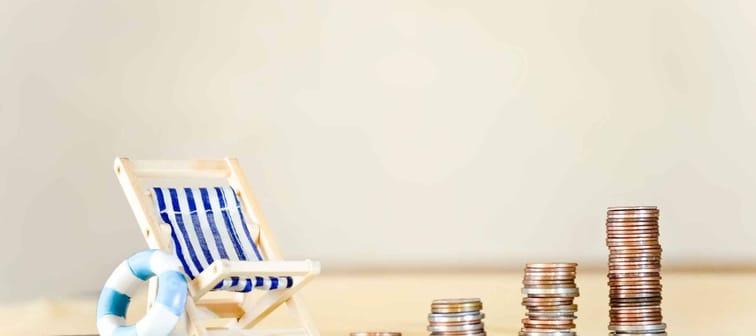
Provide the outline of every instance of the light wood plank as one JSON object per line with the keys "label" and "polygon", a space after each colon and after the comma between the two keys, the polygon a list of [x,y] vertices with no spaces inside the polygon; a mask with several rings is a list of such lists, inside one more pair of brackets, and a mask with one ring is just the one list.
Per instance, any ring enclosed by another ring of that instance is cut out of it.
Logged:
{"label": "light wood plank", "polygon": [[228,178],[230,172],[224,160],[135,160],[133,163],[134,172],[137,177],[148,178],[176,178],[180,177],[199,178],[216,178],[223,179]]}

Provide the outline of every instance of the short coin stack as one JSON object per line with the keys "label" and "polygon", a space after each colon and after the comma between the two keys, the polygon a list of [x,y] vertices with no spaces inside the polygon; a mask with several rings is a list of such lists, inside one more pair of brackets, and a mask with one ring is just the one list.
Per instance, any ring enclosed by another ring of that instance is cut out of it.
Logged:
{"label": "short coin stack", "polygon": [[522,293],[526,295],[521,304],[527,308],[526,318],[522,320],[523,327],[519,333],[520,336],[574,336],[577,334],[572,330],[575,328],[574,319],[576,319],[577,306],[574,302],[574,298],[579,296],[579,291],[575,282],[577,263],[549,263],[545,264],[526,264]]}
{"label": "short coin stack", "polygon": [[658,241],[659,233],[658,220],[660,211],[655,207],[617,207],[608,209],[606,226],[607,230],[607,245],[609,249],[609,270],[608,274],[610,293],[610,314],[609,335],[629,335],[662,336],[666,335],[666,324],[662,323],[661,300],[661,246]]}
{"label": "short coin stack", "polygon": [[429,324],[427,328],[432,336],[450,335],[457,336],[486,336],[483,322],[482,321],[485,316],[482,312],[482,303],[480,299],[476,298],[465,298],[461,299],[440,299],[432,301],[431,312],[428,316]]}

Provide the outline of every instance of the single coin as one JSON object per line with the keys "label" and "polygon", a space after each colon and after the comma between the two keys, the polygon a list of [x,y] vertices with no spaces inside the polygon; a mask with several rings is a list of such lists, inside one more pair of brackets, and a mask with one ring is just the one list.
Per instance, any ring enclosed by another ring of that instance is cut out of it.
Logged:
{"label": "single coin", "polygon": [[659,330],[663,332],[666,328],[666,324],[664,322],[659,324],[655,324],[625,325],[618,325],[610,326],[610,329],[617,331],[631,332],[634,331],[642,331],[646,332]]}
{"label": "single coin", "polygon": [[485,314],[478,312],[472,314],[470,313],[461,313],[439,314],[429,314],[428,317],[429,322],[448,323],[478,321],[482,320],[485,316]]}
{"label": "single coin", "polygon": [[540,268],[571,268],[575,268],[579,265],[576,263],[528,263],[530,264],[526,264],[526,268],[535,268],[533,269]]}
{"label": "single coin", "polygon": [[576,336],[576,333],[573,331],[552,331],[548,332],[536,331],[521,331],[517,334],[520,336]]}
{"label": "single coin", "polygon": [[447,332],[462,331],[466,331],[483,330],[483,322],[478,324],[473,324],[451,325],[429,325],[427,328],[428,331],[435,332]]}
{"label": "single coin", "polygon": [[658,207],[656,206],[613,206],[607,208],[607,211],[658,211]]}
{"label": "single coin", "polygon": [[477,303],[481,303],[481,302],[480,298],[450,298],[446,299],[436,299],[432,301],[432,305],[445,305],[460,304]]}

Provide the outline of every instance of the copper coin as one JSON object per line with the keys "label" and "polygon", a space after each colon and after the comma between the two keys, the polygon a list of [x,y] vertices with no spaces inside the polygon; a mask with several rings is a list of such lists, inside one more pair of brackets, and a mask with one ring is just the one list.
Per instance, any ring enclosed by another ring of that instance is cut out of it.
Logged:
{"label": "copper coin", "polygon": [[625,229],[639,229],[651,230],[658,229],[661,227],[657,221],[649,221],[627,220],[614,220],[612,221],[605,221],[604,225],[606,229],[614,229],[618,230]]}
{"label": "copper coin", "polygon": [[528,326],[547,326],[551,327],[560,326],[571,326],[568,328],[574,328],[574,324],[573,324],[572,320],[533,320],[526,318],[522,319],[523,325]]}
{"label": "copper coin", "polygon": [[539,280],[523,279],[523,283],[544,284],[571,284],[575,283],[575,278],[570,278],[572,279],[560,280]]}
{"label": "copper coin", "polygon": [[550,302],[536,302],[530,301],[526,302],[524,301],[520,304],[527,307],[550,309],[552,308],[557,309],[568,309],[574,304],[574,300],[571,299],[570,301]]}
{"label": "copper coin", "polygon": [[658,224],[660,217],[651,215],[649,216],[640,216],[629,214],[631,215],[616,215],[608,216],[605,223],[653,223]]}
{"label": "copper coin", "polygon": [[541,279],[559,278],[563,278],[570,279],[576,277],[576,272],[546,272],[542,273],[530,272],[529,273],[525,273],[524,278]]}
{"label": "copper coin", "polygon": [[658,241],[660,234],[657,232],[648,231],[650,232],[633,233],[629,232],[611,232],[607,233],[607,241],[620,241],[624,239],[630,239],[634,238],[641,239],[655,239]]}
{"label": "copper coin", "polygon": [[656,206],[614,206],[606,208],[608,212],[613,211],[658,211],[658,207]]}
{"label": "copper coin", "polygon": [[579,265],[576,263],[567,263],[562,262],[558,263],[532,263],[526,264],[526,268],[542,269],[544,268],[548,269],[553,268],[575,268]]}
{"label": "copper coin", "polygon": [[609,218],[604,224],[608,226],[610,225],[619,226],[654,226],[658,227],[659,225],[657,218],[647,218],[643,219],[639,218]]}

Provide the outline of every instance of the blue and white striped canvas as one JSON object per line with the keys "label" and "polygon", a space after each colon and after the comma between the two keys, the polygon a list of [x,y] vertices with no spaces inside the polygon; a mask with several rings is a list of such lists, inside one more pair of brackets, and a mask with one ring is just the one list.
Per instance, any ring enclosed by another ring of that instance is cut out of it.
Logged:
{"label": "blue and white striped canvas", "polygon": [[[176,254],[188,276],[193,279],[217,259],[226,259],[232,261],[261,261],[263,258],[249,230],[236,193],[231,187],[175,188],[154,187],[154,198],[160,218],[172,228],[171,236]],[[219,283],[214,289],[242,292],[249,292],[254,288],[270,290],[289,288],[293,285],[293,279],[289,277],[231,277]]]}

